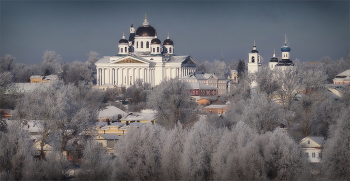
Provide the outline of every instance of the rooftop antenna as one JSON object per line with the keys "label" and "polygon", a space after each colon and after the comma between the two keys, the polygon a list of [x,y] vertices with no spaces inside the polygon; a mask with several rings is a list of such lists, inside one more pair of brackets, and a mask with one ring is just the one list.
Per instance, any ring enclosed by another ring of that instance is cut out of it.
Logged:
{"label": "rooftop antenna", "polygon": [[289,44],[286,34],[285,35],[285,45],[289,46]]}

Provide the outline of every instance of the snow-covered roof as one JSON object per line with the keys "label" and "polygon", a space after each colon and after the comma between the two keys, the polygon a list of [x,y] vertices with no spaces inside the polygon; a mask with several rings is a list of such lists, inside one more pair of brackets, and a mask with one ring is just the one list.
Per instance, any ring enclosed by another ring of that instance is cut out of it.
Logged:
{"label": "snow-covered roof", "polygon": [[109,118],[114,117],[112,118],[117,118],[120,113],[123,117],[127,115],[127,113],[118,108],[114,106],[107,106],[106,109],[100,111],[98,117],[99,119],[104,118]]}
{"label": "snow-covered roof", "polygon": [[122,138],[116,134],[99,134],[100,136],[108,140],[115,140],[113,139],[118,140]]}
{"label": "snow-covered roof", "polygon": [[323,138],[325,137],[317,137],[309,136],[307,137],[314,141],[320,145],[323,145],[325,139]]}
{"label": "snow-covered roof", "polygon": [[12,87],[18,92],[26,92],[31,91],[37,88],[44,89],[42,90],[48,89],[49,85],[50,84],[44,83],[15,83],[11,85],[13,86]]}
{"label": "snow-covered roof", "polygon": [[30,78],[32,79],[43,78],[43,76],[41,75],[32,75]]}
{"label": "snow-covered roof", "polygon": [[96,127],[103,127],[108,124],[107,123],[107,122],[97,122],[96,125]]}
{"label": "snow-covered roof", "polygon": [[111,123],[111,124],[107,126],[110,127],[121,127],[125,125],[127,123],[119,122],[113,122],[115,123]]}
{"label": "snow-covered roof", "polygon": [[203,107],[209,109],[213,108],[220,109],[224,108],[228,105],[210,105],[205,107]]}
{"label": "snow-covered roof", "polygon": [[190,57],[187,55],[183,56],[171,56],[169,60],[168,59],[167,63],[181,63],[186,60],[187,57]]}
{"label": "snow-covered roof", "polygon": [[350,69],[347,70],[337,75],[338,76],[350,76]]}
{"label": "snow-covered roof", "polygon": [[22,126],[23,130],[27,130],[30,133],[35,133],[42,132],[43,129],[42,122],[41,120],[30,120],[25,122],[28,123]]}
{"label": "snow-covered roof", "polygon": [[134,112],[130,113],[126,116],[121,119],[124,121],[153,121],[156,117],[156,112],[152,111],[147,111],[143,112]]}
{"label": "snow-covered roof", "polygon": [[209,90],[217,90],[217,88],[211,86],[196,82],[191,82],[189,83],[192,89]]}

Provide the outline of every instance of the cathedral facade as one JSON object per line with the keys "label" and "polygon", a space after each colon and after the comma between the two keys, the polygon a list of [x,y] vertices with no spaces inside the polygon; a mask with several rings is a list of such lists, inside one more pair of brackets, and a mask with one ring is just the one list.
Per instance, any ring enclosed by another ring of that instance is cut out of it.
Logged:
{"label": "cathedral facade", "polygon": [[97,74],[97,86],[106,85],[112,85],[122,87],[128,87],[135,84],[136,80],[141,80],[142,82],[151,84],[152,87],[160,84],[162,80],[173,78],[180,78],[188,75],[196,71],[197,62],[192,57],[187,55],[183,56],[176,56],[174,53],[174,43],[170,38],[168,32],[168,37],[162,43],[157,37],[157,31],[151,26],[150,26],[146,16],[143,23],[136,31],[132,24],[130,28],[130,34],[128,40],[125,38],[124,33],[118,44],[118,54],[114,56],[105,56],[96,62]]}

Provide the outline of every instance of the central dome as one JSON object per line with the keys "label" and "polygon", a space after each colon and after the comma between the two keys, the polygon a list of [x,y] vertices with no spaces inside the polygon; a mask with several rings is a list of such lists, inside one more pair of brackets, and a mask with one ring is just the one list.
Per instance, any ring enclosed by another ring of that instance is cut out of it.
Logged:
{"label": "central dome", "polygon": [[156,32],[156,30],[151,26],[142,26],[138,28],[136,32],[136,35],[141,36],[155,36]]}

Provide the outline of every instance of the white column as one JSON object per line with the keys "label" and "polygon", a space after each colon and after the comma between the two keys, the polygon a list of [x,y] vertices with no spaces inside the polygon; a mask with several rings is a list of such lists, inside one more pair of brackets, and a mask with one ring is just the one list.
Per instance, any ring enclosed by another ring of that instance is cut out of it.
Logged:
{"label": "white column", "polygon": [[101,85],[103,85],[105,80],[105,68],[103,68],[102,71],[102,81]]}

